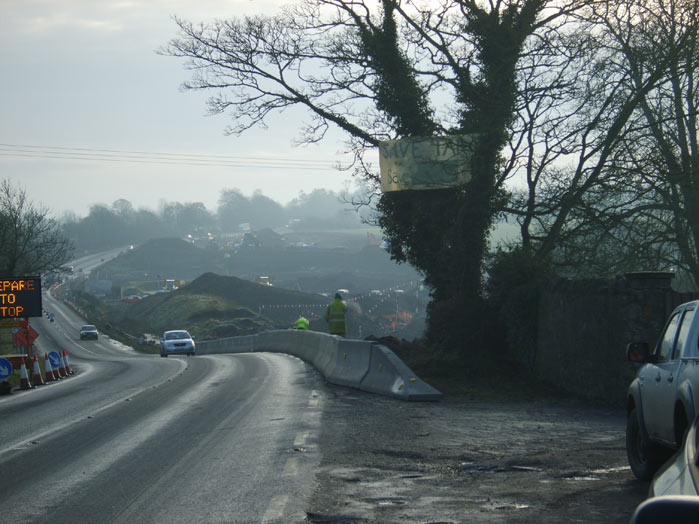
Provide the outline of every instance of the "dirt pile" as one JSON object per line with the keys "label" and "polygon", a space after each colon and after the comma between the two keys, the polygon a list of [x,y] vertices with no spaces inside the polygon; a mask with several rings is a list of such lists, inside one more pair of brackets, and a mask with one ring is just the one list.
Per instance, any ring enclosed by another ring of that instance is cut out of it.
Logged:
{"label": "dirt pile", "polygon": [[300,292],[292,290],[263,285],[235,277],[218,275],[213,273],[205,273],[178,291],[184,294],[210,295],[233,301],[238,304],[256,311],[262,306],[271,304],[278,305],[313,304],[329,304],[329,299],[321,295]]}

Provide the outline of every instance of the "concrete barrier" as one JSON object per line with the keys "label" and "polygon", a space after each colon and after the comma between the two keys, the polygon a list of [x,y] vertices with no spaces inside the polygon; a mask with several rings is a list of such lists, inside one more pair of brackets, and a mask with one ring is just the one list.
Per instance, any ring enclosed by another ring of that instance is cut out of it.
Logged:
{"label": "concrete barrier", "polygon": [[439,400],[443,396],[440,392],[417,377],[409,367],[392,351],[387,347],[373,343],[371,350],[371,358],[369,371],[359,385],[359,389],[370,392],[378,393],[408,400]]}
{"label": "concrete barrier", "polygon": [[357,388],[368,373],[370,364],[372,342],[347,340],[340,340],[335,350],[324,374],[326,380],[334,384],[353,387]]}
{"label": "concrete barrier", "polygon": [[196,347],[197,353],[202,355],[209,354],[237,353],[250,352],[254,351],[254,343],[257,335],[249,335],[247,336],[233,337],[215,340],[205,341],[196,341]]}
{"label": "concrete barrier", "polygon": [[430,401],[442,399],[440,392],[417,377],[403,361],[388,348],[370,341],[348,340],[336,336],[318,332],[291,329],[265,331],[253,335],[197,342],[197,353],[202,354],[215,354],[270,351],[293,355],[313,365],[323,376],[330,383],[410,401]]}

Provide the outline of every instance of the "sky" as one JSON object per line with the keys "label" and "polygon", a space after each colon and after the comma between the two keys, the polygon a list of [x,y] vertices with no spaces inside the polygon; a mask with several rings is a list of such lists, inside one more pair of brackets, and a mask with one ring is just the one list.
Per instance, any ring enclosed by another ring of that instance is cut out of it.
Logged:
{"label": "sky", "polygon": [[250,196],[257,190],[283,204],[301,193],[323,188],[339,192],[352,185],[351,176],[332,167],[346,158],[341,133],[333,133],[319,145],[295,146],[304,113],[289,111],[270,121],[268,129],[253,129],[241,136],[225,136],[224,130],[230,122],[228,115],[207,116],[206,94],[181,90],[181,84],[191,78],[182,59],[160,55],[155,52],[178,34],[173,15],[198,23],[250,14],[275,12],[283,2],[275,0],[0,0],[0,179],[9,179],[24,189],[32,203],[46,207],[58,219],[68,211],[86,217],[91,206],[126,199],[137,208],[156,210],[165,202],[202,202],[213,212],[223,189],[237,189]]}

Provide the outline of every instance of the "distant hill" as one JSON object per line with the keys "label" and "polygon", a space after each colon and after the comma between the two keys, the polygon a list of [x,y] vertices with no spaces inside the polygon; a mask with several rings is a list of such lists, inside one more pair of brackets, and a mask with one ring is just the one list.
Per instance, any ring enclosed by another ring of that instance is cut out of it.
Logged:
{"label": "distant hill", "polygon": [[[161,280],[170,279],[192,281],[205,274],[232,275],[249,282],[262,275],[270,276],[276,288],[284,288],[313,293],[331,294],[342,287],[354,294],[392,287],[411,280],[418,280],[422,277],[407,264],[396,264],[385,250],[377,246],[364,244],[352,249],[345,247],[320,247],[304,243],[287,243],[273,230],[264,230],[259,233],[263,245],[259,248],[223,247],[214,243],[206,248],[198,247],[187,241],[175,238],[154,239],[104,263],[97,271],[100,279],[112,280],[115,286],[125,286],[123,295],[141,294],[138,290],[151,292],[157,290],[156,283]],[[333,234],[328,232],[323,246],[331,245]],[[313,239],[320,239],[320,233],[316,232]]]}
{"label": "distant hill", "polygon": [[186,241],[178,238],[160,238],[150,240],[144,244],[104,263],[99,269],[100,273],[114,280],[124,280],[163,279],[170,278],[188,280],[195,278],[203,273],[219,269],[216,264],[217,257],[207,250],[201,249]]}

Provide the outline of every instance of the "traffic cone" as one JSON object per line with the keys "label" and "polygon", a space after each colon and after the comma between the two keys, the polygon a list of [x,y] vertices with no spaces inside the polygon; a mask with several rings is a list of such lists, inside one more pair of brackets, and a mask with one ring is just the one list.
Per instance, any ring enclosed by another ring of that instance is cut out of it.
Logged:
{"label": "traffic cone", "polygon": [[64,365],[66,372],[68,375],[72,375],[74,373],[69,363],[68,354],[67,355],[67,350],[64,349],[62,354],[63,358]]}
{"label": "traffic cone", "polygon": [[51,364],[49,359],[48,354],[45,354],[45,382],[49,382],[55,380],[52,370]]}
{"label": "traffic cone", "polygon": [[[56,381],[60,380],[62,378],[59,373],[58,368],[53,366],[51,363],[50,366],[53,378]],[[49,362],[50,364],[51,360],[49,357]]]}
{"label": "traffic cone", "polygon": [[34,355],[33,359],[33,363],[32,386],[46,385],[42,377],[41,372],[39,365],[38,357]]}
{"label": "traffic cone", "polygon": [[67,377],[68,376],[65,368],[65,364],[59,353],[59,358],[58,373],[61,378]]}
{"label": "traffic cone", "polygon": [[20,360],[20,390],[28,390],[33,388],[29,381],[28,377],[27,370],[25,363],[23,356]]}

